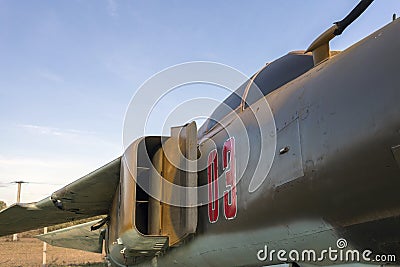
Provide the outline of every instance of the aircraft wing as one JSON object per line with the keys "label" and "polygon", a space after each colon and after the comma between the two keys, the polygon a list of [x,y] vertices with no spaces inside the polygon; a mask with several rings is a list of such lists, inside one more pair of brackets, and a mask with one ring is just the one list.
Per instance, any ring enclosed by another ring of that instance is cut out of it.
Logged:
{"label": "aircraft wing", "polygon": [[101,218],[100,219],[58,230],[48,233],[35,236],[39,239],[53,246],[56,246],[81,250],[98,253],[102,253],[104,233],[102,228],[91,230],[91,226],[95,225],[97,223],[101,222]]}
{"label": "aircraft wing", "polygon": [[37,202],[29,203],[21,203],[15,204],[0,212],[0,236],[2,236],[66,222],[101,215],[107,214],[113,199],[119,181],[120,173],[121,158],[120,157],[93,172],[77,180],[55,192],[49,197]]}

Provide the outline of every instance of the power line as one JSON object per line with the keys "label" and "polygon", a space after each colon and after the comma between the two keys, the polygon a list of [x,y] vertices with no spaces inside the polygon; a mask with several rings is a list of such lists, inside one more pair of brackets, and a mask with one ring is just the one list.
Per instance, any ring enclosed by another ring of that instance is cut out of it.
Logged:
{"label": "power line", "polygon": [[14,181],[12,182],[0,182],[0,187],[8,187],[13,185],[13,184],[21,182],[22,183],[37,185],[55,185],[60,186],[64,184],[51,183],[39,182],[34,182],[18,181]]}

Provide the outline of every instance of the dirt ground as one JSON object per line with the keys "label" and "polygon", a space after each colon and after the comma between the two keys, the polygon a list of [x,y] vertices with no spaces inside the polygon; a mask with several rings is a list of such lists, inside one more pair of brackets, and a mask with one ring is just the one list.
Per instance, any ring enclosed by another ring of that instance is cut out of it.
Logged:
{"label": "dirt ground", "polygon": [[[37,267],[42,266],[42,258],[43,242],[33,237],[21,237],[18,241],[14,242],[11,241],[11,237],[0,238],[0,267],[22,267],[33,266]],[[47,245],[47,266],[104,266],[104,255],[95,253],[85,252],[77,250],[57,247]]]}

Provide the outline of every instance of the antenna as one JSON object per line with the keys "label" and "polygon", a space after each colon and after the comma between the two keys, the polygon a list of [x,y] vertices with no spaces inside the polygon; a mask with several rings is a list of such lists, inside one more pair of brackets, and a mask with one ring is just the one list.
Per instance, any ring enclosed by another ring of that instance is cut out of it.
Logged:
{"label": "antenna", "polygon": [[337,27],[337,28],[334,32],[335,36],[339,35],[353,22],[365,11],[374,0],[361,0],[359,4],[342,20],[334,23]]}
{"label": "antenna", "polygon": [[368,7],[374,0],[361,0],[359,4],[342,20],[334,23],[335,24],[319,36],[313,42],[308,48],[306,52],[312,52],[313,56],[314,66],[329,58],[330,54],[329,42],[335,37],[342,34],[343,31],[364,12]]}

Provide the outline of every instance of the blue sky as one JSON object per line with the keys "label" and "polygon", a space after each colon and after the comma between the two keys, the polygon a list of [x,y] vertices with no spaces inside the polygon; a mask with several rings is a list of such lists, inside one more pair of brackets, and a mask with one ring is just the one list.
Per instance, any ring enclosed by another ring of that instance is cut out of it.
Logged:
{"label": "blue sky", "polygon": [[[134,92],[149,77],[167,67],[189,61],[213,61],[229,65],[250,76],[266,63],[292,50],[301,50],[307,48],[314,38],[338,20],[342,19],[358,2],[357,0],[229,1],[135,1],[97,0],[28,1],[0,0],[0,199],[11,205],[16,196],[16,185],[2,187],[3,183],[21,179],[28,181],[44,183],[48,185],[29,184],[23,185],[22,198],[24,202],[37,200],[48,195],[53,191],[106,163],[122,153],[122,127],[125,111]],[[393,13],[400,13],[400,2],[396,0],[376,0],[364,14],[339,37],[331,43],[334,49],[344,49],[390,21]],[[221,99],[226,95],[222,92],[215,92],[213,97]]]}

